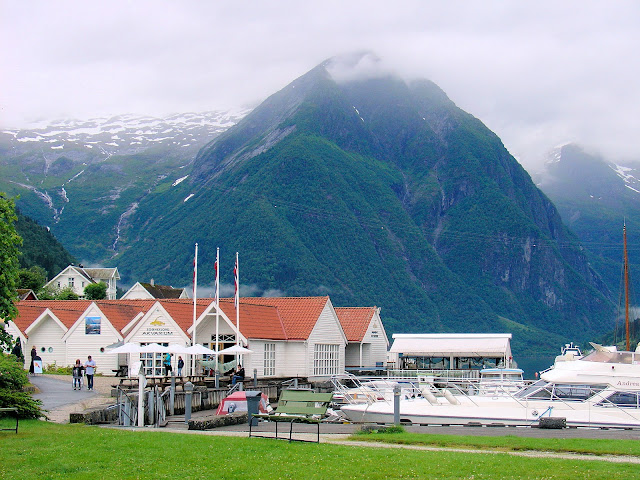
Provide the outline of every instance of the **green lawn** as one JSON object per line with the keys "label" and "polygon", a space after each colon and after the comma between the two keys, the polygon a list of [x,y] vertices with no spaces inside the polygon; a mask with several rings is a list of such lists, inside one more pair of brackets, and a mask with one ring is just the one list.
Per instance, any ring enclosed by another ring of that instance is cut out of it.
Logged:
{"label": "green lawn", "polygon": [[117,479],[138,478],[158,479],[162,478],[183,479],[197,478],[218,479],[349,479],[418,478],[441,479],[566,479],[591,478],[624,479],[637,478],[640,466],[593,461],[577,461],[543,458],[523,458],[501,454],[482,454],[447,452],[435,452],[308,443],[290,443],[279,440],[168,433],[160,431],[133,432],[80,425],[62,425],[37,421],[23,421],[19,433],[0,432],[0,479],[32,479],[43,480],[57,478]]}
{"label": "green lawn", "polygon": [[566,439],[544,438],[529,438],[510,435],[504,436],[463,436],[432,434],[402,433],[361,433],[351,436],[352,440],[401,444],[408,445],[419,445],[440,447],[489,449],[497,451],[518,451],[531,450],[570,453],[581,453],[599,455],[623,455],[640,457],[640,442],[636,440],[607,440],[571,438]]}

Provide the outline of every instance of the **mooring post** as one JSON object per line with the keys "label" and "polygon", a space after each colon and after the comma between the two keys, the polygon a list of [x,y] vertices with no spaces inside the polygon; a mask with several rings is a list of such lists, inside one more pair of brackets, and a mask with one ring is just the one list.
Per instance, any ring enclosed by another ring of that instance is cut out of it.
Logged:
{"label": "mooring post", "polygon": [[175,400],[176,382],[176,378],[172,371],[171,380],[171,382],[169,398],[169,407],[170,415],[174,416],[175,408]]}
{"label": "mooring post", "polygon": [[394,398],[394,424],[396,425],[400,425],[400,399],[401,389],[399,385],[395,385],[393,390]]}
{"label": "mooring post", "polygon": [[191,382],[184,383],[185,399],[185,422],[187,425],[191,417],[192,409],[192,398],[194,386]]}

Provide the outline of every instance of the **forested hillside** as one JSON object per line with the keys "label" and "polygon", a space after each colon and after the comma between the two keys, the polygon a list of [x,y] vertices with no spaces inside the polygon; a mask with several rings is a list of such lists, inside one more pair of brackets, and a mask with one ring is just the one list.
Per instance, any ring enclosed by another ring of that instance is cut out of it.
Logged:
{"label": "forested hillside", "polygon": [[61,270],[75,261],[75,260],[59,241],[45,228],[39,225],[32,219],[24,215],[17,209],[16,213],[18,218],[16,225],[16,230],[23,240],[22,246],[19,248],[20,252],[19,259],[20,267],[27,269],[36,266],[43,268],[46,272],[49,279],[58,274]]}

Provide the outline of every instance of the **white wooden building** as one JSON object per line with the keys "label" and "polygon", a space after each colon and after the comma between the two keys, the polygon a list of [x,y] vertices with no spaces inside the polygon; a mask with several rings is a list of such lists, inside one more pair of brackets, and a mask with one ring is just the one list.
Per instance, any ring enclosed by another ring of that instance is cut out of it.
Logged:
{"label": "white wooden building", "polygon": [[[240,298],[239,331],[236,330],[236,311],[233,299],[220,299],[219,310],[212,299],[197,300],[195,328],[194,330],[193,301],[180,299],[147,300],[49,301],[24,301],[18,303],[19,316],[8,327],[11,334],[22,339],[28,367],[30,349],[34,344],[45,365],[52,364],[70,366],[79,358],[83,363],[89,354],[97,361],[98,372],[108,375],[130,362],[128,356],[109,354],[109,347],[126,342],[141,344],[156,343],[165,344],[190,345],[194,335],[196,343],[215,349],[217,337],[220,350],[238,343],[253,351],[240,359],[249,377],[255,371],[259,377],[303,377],[312,379],[324,379],[344,372],[348,340],[337,314],[328,296],[318,297]],[[372,347],[358,347],[355,339],[351,343],[367,363],[374,361],[386,338],[378,309],[370,309],[370,316],[361,342]],[[161,375],[161,356],[154,354],[142,355],[147,375]],[[136,353],[130,361],[137,361],[139,357]],[[233,360],[233,356],[222,360]]]}
{"label": "white wooden building", "polygon": [[337,314],[348,341],[345,353],[345,365],[347,370],[352,373],[377,371],[386,369],[387,353],[389,346],[388,338],[380,317],[380,309],[375,307],[345,307],[335,308]]}
{"label": "white wooden building", "polygon": [[80,298],[84,298],[84,290],[89,284],[103,282],[107,285],[106,296],[107,299],[116,299],[117,293],[117,282],[120,278],[117,268],[85,268],[81,266],[70,265],[44,285],[58,290],[68,287],[72,289]]}

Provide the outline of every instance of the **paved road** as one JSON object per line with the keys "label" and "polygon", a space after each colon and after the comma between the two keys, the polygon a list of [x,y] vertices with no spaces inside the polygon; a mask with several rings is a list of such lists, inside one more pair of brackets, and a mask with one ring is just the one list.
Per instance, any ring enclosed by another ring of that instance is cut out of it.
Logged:
{"label": "paved road", "polygon": [[46,376],[40,375],[33,375],[29,377],[30,382],[40,390],[40,393],[33,395],[34,398],[42,401],[44,410],[52,410],[61,406],[78,403],[93,398],[98,394],[94,391],[88,391],[84,386],[82,390],[74,390],[71,381],[64,381]]}

